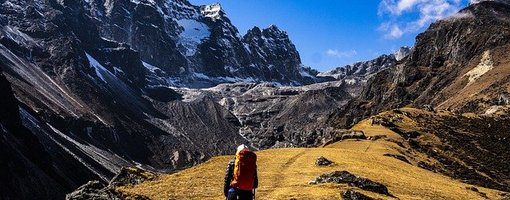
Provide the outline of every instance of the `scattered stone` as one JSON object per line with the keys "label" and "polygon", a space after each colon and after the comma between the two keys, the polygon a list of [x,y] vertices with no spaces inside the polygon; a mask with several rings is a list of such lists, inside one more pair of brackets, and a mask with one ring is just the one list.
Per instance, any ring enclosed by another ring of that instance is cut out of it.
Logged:
{"label": "scattered stone", "polygon": [[362,193],[351,190],[348,190],[342,193],[342,199],[345,200],[372,200],[374,199],[370,197],[363,194]]}
{"label": "scattered stone", "polygon": [[333,183],[343,184],[347,184],[351,186],[357,187],[361,189],[386,195],[391,196],[386,186],[382,184],[372,181],[368,179],[356,176],[346,171],[337,171],[321,175],[309,184]]}
{"label": "scattered stone", "polygon": [[328,166],[332,164],[333,164],[333,162],[329,160],[322,156],[321,156],[318,158],[317,159],[315,163],[316,166]]}
{"label": "scattered stone", "polygon": [[383,156],[392,157],[407,163],[410,164],[411,164],[407,159],[406,157],[401,155],[395,154],[391,154],[385,153],[387,154],[383,154]]}

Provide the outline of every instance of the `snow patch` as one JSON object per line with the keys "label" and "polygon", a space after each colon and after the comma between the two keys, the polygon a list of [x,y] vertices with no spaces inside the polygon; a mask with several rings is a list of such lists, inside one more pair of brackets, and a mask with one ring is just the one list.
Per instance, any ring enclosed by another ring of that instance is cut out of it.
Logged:
{"label": "snow patch", "polygon": [[108,72],[110,72],[105,68],[95,59],[90,55],[87,52],[86,54],[87,58],[89,62],[90,66],[94,68],[97,76],[105,83],[106,83],[106,80],[103,75],[104,74]]}
{"label": "snow patch", "polygon": [[209,37],[210,35],[209,27],[205,24],[191,19],[182,19],[177,21],[178,25],[184,29],[179,35],[180,39],[178,43],[185,48],[185,52],[182,52],[187,56],[192,56],[196,53],[198,44],[200,44],[202,40]]}
{"label": "snow patch", "polygon": [[204,74],[195,72],[191,75],[195,78],[205,80],[209,80],[215,82],[228,82],[232,83],[236,82],[240,82],[251,83],[259,81],[251,77],[242,78],[240,77],[211,77]]}
{"label": "snow patch", "polygon": [[315,77],[311,75],[307,72],[305,71],[301,68],[299,71],[300,75],[303,77],[309,77],[315,79]]}
{"label": "snow patch", "polygon": [[472,85],[471,84],[483,75],[493,69],[493,62],[490,55],[490,50],[488,50],[483,53],[480,63],[474,68],[465,74],[464,76],[467,76],[469,81],[467,85],[466,86]]}
{"label": "snow patch", "polygon": [[355,79],[346,79],[344,80],[346,84],[353,85],[357,83],[357,80]]}
{"label": "snow patch", "polygon": [[4,33],[6,37],[10,38],[12,40],[17,43],[21,43],[27,46],[31,46],[31,45],[35,46],[39,46],[37,42],[30,36],[20,31],[15,27],[9,26],[4,26],[2,29],[2,33]]}
{"label": "snow patch", "polygon": [[152,65],[142,61],[143,66],[147,69],[153,73],[155,73],[155,71],[160,70],[161,70],[161,69]]}

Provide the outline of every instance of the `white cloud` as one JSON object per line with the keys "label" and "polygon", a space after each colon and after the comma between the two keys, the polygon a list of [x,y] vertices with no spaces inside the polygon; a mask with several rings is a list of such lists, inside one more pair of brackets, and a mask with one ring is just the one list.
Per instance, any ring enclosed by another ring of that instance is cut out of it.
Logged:
{"label": "white cloud", "polygon": [[386,36],[392,38],[400,38],[403,34],[403,32],[398,26],[394,25],[393,25],[390,31]]}
{"label": "white cloud", "polygon": [[337,58],[349,58],[354,56],[357,55],[357,51],[353,50],[347,51],[341,51],[334,49],[329,49],[326,51],[326,55]]}
{"label": "white cloud", "polygon": [[433,22],[451,15],[457,12],[461,9],[462,4],[462,0],[381,0],[378,13],[381,17],[385,18],[385,22],[381,24],[378,30],[384,33],[384,37],[388,39],[397,39],[408,33],[414,33]]}

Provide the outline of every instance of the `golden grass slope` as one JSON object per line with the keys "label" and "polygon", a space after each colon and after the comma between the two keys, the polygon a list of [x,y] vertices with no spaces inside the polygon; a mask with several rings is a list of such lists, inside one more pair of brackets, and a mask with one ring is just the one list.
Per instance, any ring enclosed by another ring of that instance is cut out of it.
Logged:
{"label": "golden grass slope", "polygon": [[[472,186],[447,177],[415,166],[391,157],[382,156],[387,153],[398,154],[400,147],[392,142],[381,140],[372,141],[368,140],[359,141],[353,140],[346,140],[321,148],[272,149],[257,152],[258,156],[258,171],[260,185],[256,192],[257,199],[340,199],[342,192],[350,188],[375,198],[386,199],[394,199],[394,198],[350,187],[345,184],[326,184],[312,185],[308,183],[321,174],[338,170],[346,170],[356,175],[364,177],[383,184],[387,186],[391,194],[401,199],[484,199],[480,194],[466,188]],[[216,157],[201,165],[173,174],[161,176],[158,180],[143,183],[139,185],[119,188],[117,189],[128,196],[136,194],[143,195],[153,199],[223,199],[223,178],[226,164],[233,156]],[[353,128],[359,130],[364,130],[368,136],[379,135],[386,135],[392,139],[398,139],[398,135],[382,126],[371,126],[369,120],[365,120]],[[323,156],[335,162],[334,166],[318,167],[313,164],[318,156]],[[488,198],[493,199],[501,198],[501,192],[485,188],[477,187],[479,191],[487,194]]]}

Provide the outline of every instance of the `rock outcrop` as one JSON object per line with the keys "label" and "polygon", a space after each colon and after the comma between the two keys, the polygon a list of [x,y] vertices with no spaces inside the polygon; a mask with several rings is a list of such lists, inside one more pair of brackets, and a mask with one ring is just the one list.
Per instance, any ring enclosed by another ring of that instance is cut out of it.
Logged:
{"label": "rock outcrop", "polygon": [[373,200],[373,198],[367,196],[359,192],[357,192],[352,190],[348,190],[344,192],[342,192],[342,199],[345,200]]}
{"label": "rock outcrop", "polygon": [[[129,167],[125,168],[122,168],[120,172],[110,181],[108,185],[98,181],[91,181],[81,186],[74,191],[66,195],[65,200],[86,200],[90,199],[105,200],[116,200],[127,199],[123,194],[118,192],[115,188],[122,186],[131,186],[139,184],[144,182],[153,180],[157,179],[158,175],[148,171],[139,168],[133,167]],[[135,196],[130,196],[129,199],[145,200],[150,199],[144,196],[137,195]]]}
{"label": "rock outcrop", "polygon": [[311,184],[332,183],[343,184],[347,184],[351,186],[357,187],[361,189],[377,193],[386,195],[391,196],[386,186],[382,184],[372,181],[368,179],[356,176],[346,171],[336,171],[330,173],[324,174],[316,178]]}
{"label": "rock outcrop", "polygon": [[332,164],[333,164],[333,162],[329,160],[322,156],[321,156],[315,161],[315,165],[318,166],[328,166]]}

